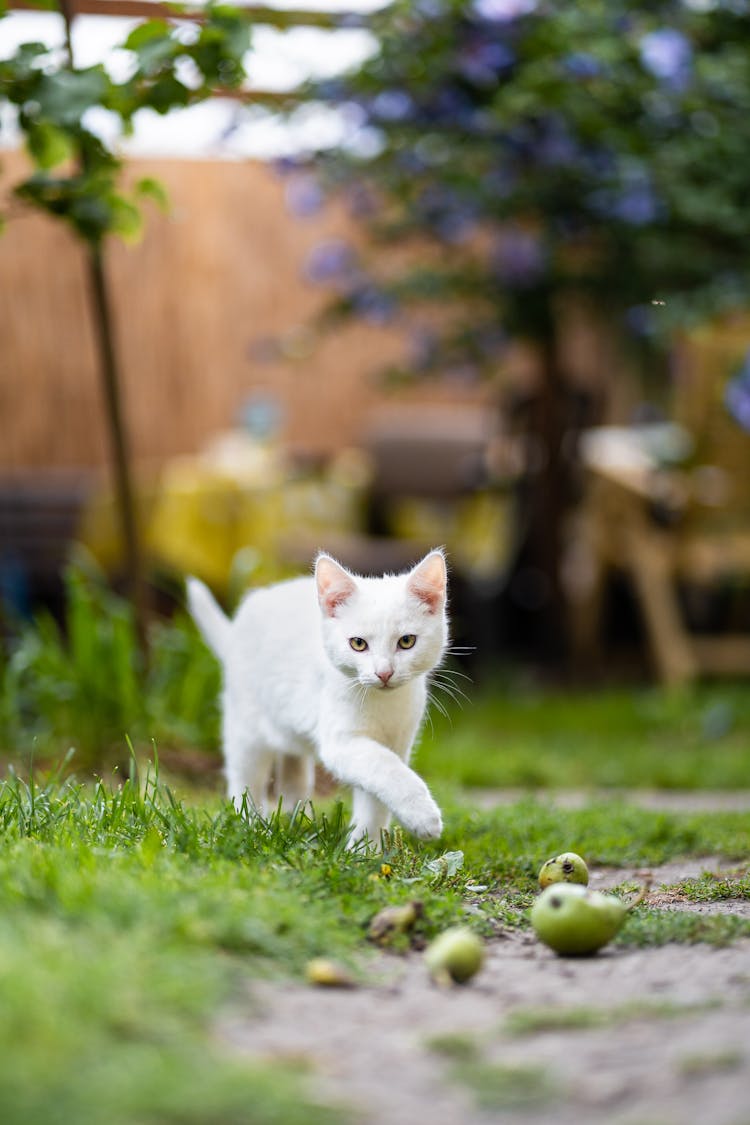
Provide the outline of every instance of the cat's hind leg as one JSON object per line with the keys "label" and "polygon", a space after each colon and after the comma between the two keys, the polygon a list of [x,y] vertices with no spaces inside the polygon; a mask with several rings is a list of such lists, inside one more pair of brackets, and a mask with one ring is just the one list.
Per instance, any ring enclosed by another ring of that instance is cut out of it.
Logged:
{"label": "cat's hind leg", "polygon": [[363,790],[355,788],[352,791],[352,817],[347,845],[350,849],[355,847],[364,840],[377,847],[381,848],[381,832],[390,825],[391,814],[389,809],[375,797]]}
{"label": "cat's hind leg", "polygon": [[225,716],[223,736],[224,770],[227,783],[227,793],[239,812],[246,806],[250,812],[257,812],[264,816],[268,814],[268,792],[274,755],[253,733],[250,724],[236,721],[230,713]]}
{"label": "cat's hind leg", "polygon": [[277,754],[275,761],[275,776],[274,795],[277,801],[281,799],[283,810],[291,813],[298,804],[303,804],[312,796],[314,785],[314,760],[307,755]]}

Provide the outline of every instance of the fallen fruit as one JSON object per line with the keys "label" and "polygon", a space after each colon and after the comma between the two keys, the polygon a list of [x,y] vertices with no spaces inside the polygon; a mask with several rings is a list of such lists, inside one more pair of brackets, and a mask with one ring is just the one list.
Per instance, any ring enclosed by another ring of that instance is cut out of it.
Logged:
{"label": "fallen fruit", "polygon": [[538,879],[540,888],[544,889],[554,883],[564,882],[587,885],[589,881],[589,872],[586,864],[582,857],[573,852],[565,852],[546,861],[540,869]]}
{"label": "fallen fruit", "polygon": [[631,909],[643,900],[648,890],[645,886],[634,900],[626,903],[615,895],[594,891],[575,883],[558,883],[547,887],[537,898],[531,910],[531,923],[538,938],[560,955],[584,955],[596,952],[616,936]]}
{"label": "fallen fruit", "polygon": [[353,987],[355,983],[353,978],[344,967],[332,960],[321,957],[311,959],[307,964],[305,972],[307,981],[312,984],[329,987]]}
{"label": "fallen fruit", "polygon": [[395,936],[406,932],[412,928],[423,912],[422,902],[413,901],[403,905],[387,907],[380,911],[371,919],[368,930],[369,939],[385,945]]}
{"label": "fallen fruit", "polygon": [[429,945],[425,952],[425,962],[432,977],[438,984],[464,983],[473,977],[483,965],[485,952],[483,942],[473,931],[465,927],[457,926],[444,931]]}

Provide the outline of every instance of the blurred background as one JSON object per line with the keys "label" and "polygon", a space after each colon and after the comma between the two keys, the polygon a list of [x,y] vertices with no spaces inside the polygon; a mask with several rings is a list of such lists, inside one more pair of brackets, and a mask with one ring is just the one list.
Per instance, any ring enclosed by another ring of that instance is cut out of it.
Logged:
{"label": "blurred background", "polygon": [[1,716],[6,747],[17,746],[51,708],[74,710],[98,691],[111,728],[127,728],[147,677],[163,722],[197,717],[216,691],[215,671],[198,652],[181,614],[185,573],[203,577],[230,610],[247,587],[308,570],[318,548],[363,574],[403,568],[440,543],[452,562],[454,640],[471,650],[463,665],[480,682],[512,667],[551,683],[687,685],[750,673],[750,213],[750,45],[747,4],[709,0],[574,6],[530,0],[424,0],[386,5],[325,3],[222,8],[195,3],[178,18],[150,0],[73,0],[56,6],[10,1],[0,17],[0,127],[3,230],[0,239],[0,590],[4,652]]}

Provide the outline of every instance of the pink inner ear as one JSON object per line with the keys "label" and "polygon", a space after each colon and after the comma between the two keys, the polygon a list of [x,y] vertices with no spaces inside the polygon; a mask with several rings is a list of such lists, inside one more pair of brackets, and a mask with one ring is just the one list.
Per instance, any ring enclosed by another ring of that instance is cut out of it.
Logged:
{"label": "pink inner ear", "polygon": [[326,556],[321,556],[318,560],[315,574],[320,605],[327,615],[333,617],[338,607],[346,602],[356,590],[356,584],[350,575],[332,559]]}
{"label": "pink inner ear", "polygon": [[428,609],[430,613],[435,613],[441,608],[445,600],[447,580],[445,562],[441,554],[434,552],[414,568],[409,578],[407,586],[409,593],[423,603]]}

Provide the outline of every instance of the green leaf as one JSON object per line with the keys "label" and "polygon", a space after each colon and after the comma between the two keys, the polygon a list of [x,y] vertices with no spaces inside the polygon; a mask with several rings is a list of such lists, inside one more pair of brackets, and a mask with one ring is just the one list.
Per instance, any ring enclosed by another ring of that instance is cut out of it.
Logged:
{"label": "green leaf", "polygon": [[39,59],[49,53],[49,49],[46,44],[38,42],[29,42],[19,46],[14,56],[0,62],[0,88],[7,99],[16,104],[25,100],[28,95],[28,83],[30,79],[34,80],[40,78]]}
{"label": "green leaf", "polygon": [[429,873],[441,881],[446,878],[452,877],[462,869],[464,862],[464,853],[461,851],[448,851],[439,856],[434,859],[426,861],[423,866],[423,870]]}
{"label": "green leaf", "polygon": [[102,67],[99,66],[80,71],[61,70],[56,73],[45,74],[39,83],[35,99],[39,107],[37,117],[62,125],[77,125],[87,110],[103,101],[110,85],[109,78]]}
{"label": "green leaf", "polygon": [[134,204],[119,195],[112,195],[109,200],[111,213],[110,230],[121,237],[127,242],[134,243],[140,238],[143,226],[141,213]]}
{"label": "green leaf", "polygon": [[72,198],[65,214],[68,220],[83,239],[91,243],[99,243],[103,237],[113,229],[113,215],[109,199],[93,192],[79,194]]}
{"label": "green leaf", "polygon": [[161,39],[169,35],[170,26],[166,20],[154,19],[145,22],[136,27],[128,36],[123,45],[126,50],[139,51],[143,46],[156,39]]}
{"label": "green leaf", "polygon": [[29,127],[27,135],[27,147],[29,152],[37,165],[44,169],[50,169],[73,157],[75,150],[74,141],[66,131],[48,122],[39,122]]}
{"label": "green leaf", "polygon": [[145,77],[152,77],[167,68],[167,64],[172,65],[177,55],[182,53],[181,45],[169,35],[164,35],[157,38],[151,38],[135,51],[138,58],[138,72]]}
{"label": "green leaf", "polygon": [[163,115],[176,107],[184,107],[190,104],[191,98],[191,91],[171,74],[163,74],[142,94],[140,106],[148,107]]}
{"label": "green leaf", "polygon": [[136,194],[143,197],[148,197],[155,201],[162,211],[168,211],[169,207],[169,199],[168,194],[163,184],[155,178],[150,177],[146,177],[139,180],[135,187]]}
{"label": "green leaf", "polygon": [[223,9],[213,11],[211,17],[203,26],[196,42],[185,50],[201,70],[207,85],[236,86],[241,82],[244,72],[242,64],[244,55],[250,47],[250,28],[247,20],[230,11]]}

